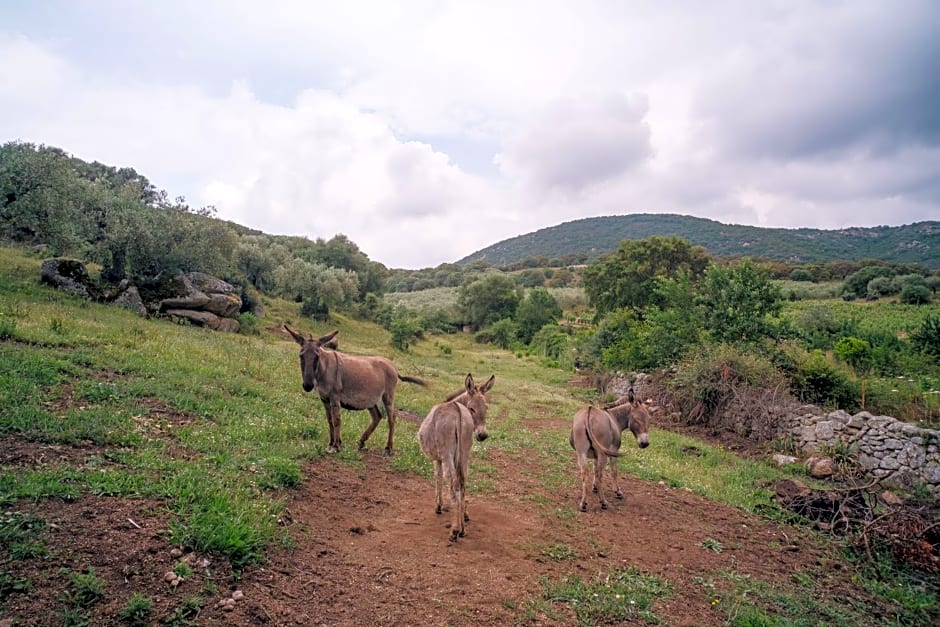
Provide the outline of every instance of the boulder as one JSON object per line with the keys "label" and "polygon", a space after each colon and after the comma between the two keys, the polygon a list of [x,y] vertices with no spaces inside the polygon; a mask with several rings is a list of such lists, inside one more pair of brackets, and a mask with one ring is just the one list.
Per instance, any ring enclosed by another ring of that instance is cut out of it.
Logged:
{"label": "boulder", "polygon": [[810,475],[815,478],[826,478],[832,476],[835,472],[835,466],[834,462],[831,458],[827,457],[812,456],[807,459],[805,466]]}
{"label": "boulder", "polygon": [[242,303],[240,298],[234,294],[213,293],[208,295],[208,302],[202,306],[203,309],[222,317],[229,318],[233,318],[239,313]]}
{"label": "boulder", "polygon": [[133,285],[129,285],[112,300],[111,304],[133,311],[144,318],[150,316],[137,288]]}
{"label": "boulder", "polygon": [[85,266],[81,261],[65,258],[51,258],[43,261],[41,267],[41,281],[68,293],[83,298],[97,298],[99,294],[91,279]]}
{"label": "boulder", "polygon": [[179,317],[185,319],[198,326],[203,326],[215,330],[229,332],[237,332],[240,327],[238,321],[230,318],[224,318],[207,311],[179,309],[169,309],[164,312],[166,315]]}

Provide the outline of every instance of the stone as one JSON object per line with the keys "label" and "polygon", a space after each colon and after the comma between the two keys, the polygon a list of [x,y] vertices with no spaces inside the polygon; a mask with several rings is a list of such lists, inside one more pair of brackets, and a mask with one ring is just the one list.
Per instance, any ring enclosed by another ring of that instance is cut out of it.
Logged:
{"label": "stone", "polygon": [[814,456],[807,459],[805,465],[807,470],[813,478],[826,478],[831,476],[835,473],[834,462],[830,457],[822,457]]}
{"label": "stone", "polygon": [[111,304],[127,309],[134,312],[143,317],[149,317],[148,311],[138,290],[135,286],[130,285],[118,294]]}
{"label": "stone", "polygon": [[779,466],[784,466],[790,464],[796,463],[798,460],[798,458],[789,455],[779,454],[774,454],[772,460]]}
{"label": "stone", "polygon": [[880,497],[885,504],[892,506],[898,506],[903,504],[903,500],[891,491],[886,490],[880,494]]}
{"label": "stone", "polygon": [[98,297],[97,291],[93,284],[86,267],[81,261],[65,258],[51,258],[43,261],[41,267],[40,281],[75,296],[88,299]]}

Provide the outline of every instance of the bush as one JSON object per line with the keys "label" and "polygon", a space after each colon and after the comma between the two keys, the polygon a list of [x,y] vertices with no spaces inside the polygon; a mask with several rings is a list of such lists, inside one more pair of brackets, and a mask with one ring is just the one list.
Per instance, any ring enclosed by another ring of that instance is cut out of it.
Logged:
{"label": "bush", "polygon": [[406,313],[397,315],[392,321],[389,327],[391,335],[391,343],[395,348],[406,352],[412,344],[417,340],[423,337],[424,330],[420,320],[414,316]]}
{"label": "bush", "polygon": [[686,423],[703,424],[713,428],[730,428],[741,435],[765,439],[776,438],[781,424],[774,413],[774,401],[787,386],[785,377],[765,358],[725,344],[708,344],[692,349],[679,364],[671,388],[677,406]]}
{"label": "bush", "polygon": [[259,324],[259,320],[257,316],[251,312],[247,311],[239,314],[236,319],[239,321],[239,333],[247,335],[260,335]]}
{"label": "bush", "polygon": [[906,304],[918,305],[929,304],[931,301],[931,291],[926,285],[908,284],[903,287],[900,296],[900,302]]}
{"label": "bush", "polygon": [[918,350],[931,356],[938,365],[940,365],[940,316],[927,315],[922,324],[911,336],[911,342]]}
{"label": "bush", "polygon": [[505,318],[495,322],[479,332],[475,336],[476,342],[493,344],[501,348],[508,350],[512,348],[516,340],[518,333],[518,325],[509,318]]}
{"label": "bush", "polygon": [[794,393],[801,401],[827,407],[840,408],[850,411],[856,411],[859,391],[848,373],[828,361],[823,353],[817,350],[812,352],[798,367],[791,382],[791,388]]}

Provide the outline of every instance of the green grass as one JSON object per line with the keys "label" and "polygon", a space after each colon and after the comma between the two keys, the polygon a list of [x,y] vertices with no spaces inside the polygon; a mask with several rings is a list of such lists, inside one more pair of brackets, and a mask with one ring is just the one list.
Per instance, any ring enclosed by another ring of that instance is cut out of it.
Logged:
{"label": "green grass", "polygon": [[558,581],[542,580],[543,598],[551,603],[568,605],[574,612],[581,624],[587,625],[639,621],[646,624],[657,624],[661,621],[652,610],[653,603],[671,595],[671,586],[659,578],[643,573],[636,568],[613,569],[607,573],[598,573],[589,581],[575,575]]}

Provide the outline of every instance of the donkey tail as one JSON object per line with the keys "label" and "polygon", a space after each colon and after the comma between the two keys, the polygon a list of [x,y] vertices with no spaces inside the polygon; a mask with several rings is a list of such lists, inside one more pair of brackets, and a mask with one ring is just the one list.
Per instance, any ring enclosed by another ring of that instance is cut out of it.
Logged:
{"label": "donkey tail", "polygon": [[424,380],[414,377],[399,374],[398,379],[405,382],[412,383],[425,387],[428,385]]}
{"label": "donkey tail", "polygon": [[586,431],[589,439],[593,447],[610,457],[619,457],[623,454],[618,450],[612,449],[605,445],[595,434],[592,427],[591,412],[593,407],[589,405],[585,421]]}

